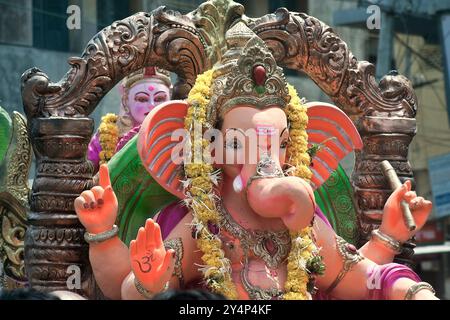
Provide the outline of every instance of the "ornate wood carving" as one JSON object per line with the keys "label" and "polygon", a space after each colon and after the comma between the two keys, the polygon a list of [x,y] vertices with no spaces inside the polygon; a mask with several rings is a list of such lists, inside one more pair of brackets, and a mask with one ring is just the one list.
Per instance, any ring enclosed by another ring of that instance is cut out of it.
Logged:
{"label": "ornate wood carving", "polygon": [[[35,68],[26,71],[22,77],[22,92],[24,108],[31,127],[30,133],[37,160],[36,178],[31,197],[31,212],[28,218],[30,225],[26,238],[26,264],[31,284],[43,290],[65,289],[66,265],[75,264],[82,267],[85,282],[89,277],[87,247],[81,236],[83,231],[73,210],[73,200],[83,190],[91,186],[92,168],[86,163],[85,156],[88,141],[93,129],[92,121],[86,118],[105,94],[127,74],[145,66],[156,65],[176,73],[179,77],[174,89],[174,98],[184,98],[194,83],[196,76],[211,67],[221,56],[224,46],[224,36],[230,25],[242,18],[269,45],[280,64],[285,67],[305,72],[354,120],[364,138],[364,150],[356,154],[356,166],[352,180],[358,205],[363,241],[367,238],[368,233],[379,220],[383,203],[390,191],[377,166],[382,159],[389,158],[404,179],[413,177],[406,158],[408,146],[415,132],[416,99],[408,79],[397,75],[387,75],[378,84],[375,80],[373,64],[356,59],[332,29],[313,17],[300,13],[292,13],[284,8],[258,19],[251,19],[243,15],[243,6],[228,0],[212,0],[204,3],[191,13],[184,15],[161,7],[150,13],[138,13],[121,21],[115,22],[94,36],[80,57],[68,59],[72,69],[56,84],[43,72]],[[83,292],[89,295],[88,289],[83,288]]]}
{"label": "ornate wood carving", "polygon": [[[394,73],[387,75],[378,83],[375,78],[375,66],[365,61],[358,61],[349,50],[345,42],[337,36],[331,28],[315,18],[302,13],[294,13],[283,8],[261,18],[248,21],[258,35],[266,41],[280,64],[285,67],[305,72],[331,99],[353,119],[363,138],[365,148],[356,154],[355,169],[352,176],[352,184],[354,188],[358,211],[361,235],[360,245],[367,241],[371,231],[380,223],[384,203],[392,191],[389,187],[379,168],[379,163],[385,159],[390,160],[402,180],[413,179],[411,167],[407,159],[409,145],[416,131],[416,122],[417,100],[410,82],[405,77]],[[401,258],[404,263],[413,253],[410,248],[414,246],[409,243],[408,248]]]}
{"label": "ornate wood carving", "polygon": [[28,196],[29,192],[28,181],[28,174],[31,163],[31,145],[27,132],[26,121],[20,113],[14,112],[12,117],[11,136],[11,140],[3,142],[7,144],[7,151],[4,159],[0,164],[0,262],[2,265],[0,268],[0,285],[11,289],[23,286],[27,281],[24,265],[24,245],[25,231],[27,227],[26,212],[29,208],[28,203]]}
{"label": "ornate wood carving", "polygon": [[71,68],[59,82],[53,84],[46,74],[36,68],[29,69],[22,75],[22,88],[24,108],[28,118],[57,116],[78,117],[89,116],[103,96],[119,81],[128,74],[145,66],[155,65],[178,74],[178,80],[174,87],[174,99],[186,97],[198,74],[210,68],[220,57],[226,28],[243,13],[242,5],[224,0],[203,3],[199,8],[187,15],[161,7],[150,13],[138,13],[121,21],[117,21],[97,34],[88,44],[81,57],[69,58]]}
{"label": "ornate wood carving", "polygon": [[30,225],[26,232],[25,243],[25,252],[26,270],[31,286],[41,290],[68,290],[67,279],[72,273],[70,266],[76,266],[80,268],[82,285],[74,291],[88,295],[92,294],[94,288],[91,283],[90,268],[88,258],[88,246],[83,240],[84,230],[78,220],[73,208],[73,202],[83,190],[92,186],[93,166],[85,160],[86,151],[93,131],[93,120],[86,118],[72,118],[66,117],[50,118],[33,118],[29,129],[36,159],[36,176],[33,184],[28,219]]}

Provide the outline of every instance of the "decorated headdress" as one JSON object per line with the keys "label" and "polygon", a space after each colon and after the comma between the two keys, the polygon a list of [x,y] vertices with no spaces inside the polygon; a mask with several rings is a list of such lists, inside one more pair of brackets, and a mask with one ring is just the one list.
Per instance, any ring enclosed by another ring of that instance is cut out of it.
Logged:
{"label": "decorated headdress", "polygon": [[213,125],[217,117],[223,118],[224,114],[233,107],[237,105],[249,105],[261,109],[272,106],[278,106],[284,108],[288,105],[290,98],[286,81],[283,73],[283,69],[277,66],[276,62],[263,40],[254,34],[244,23],[240,22],[230,29],[226,34],[228,49],[221,61],[213,70],[212,97],[209,105],[207,114],[209,123]]}
{"label": "decorated headdress", "polygon": [[[281,68],[277,66],[276,61],[263,41],[242,22],[238,22],[226,34],[227,50],[219,64],[199,76],[186,101],[173,101],[162,104],[151,111],[142,126],[139,137],[138,149],[142,162],[154,179],[170,192],[181,198],[190,209],[193,215],[193,234],[196,238],[198,247],[203,253],[202,259],[205,265],[201,268],[207,285],[214,291],[220,293],[230,299],[237,298],[237,292],[231,276],[231,263],[224,253],[217,229],[209,226],[221,226],[223,219],[217,203],[220,199],[216,187],[220,174],[209,161],[209,141],[195,136],[194,127],[200,125],[203,130],[216,126],[226,113],[234,107],[241,105],[250,105],[256,108],[279,107],[284,110],[289,121],[290,140],[287,150],[287,162],[291,167],[290,174],[300,177],[310,182],[313,188],[319,187],[337,167],[339,161],[349,152],[362,147],[361,139],[351,120],[339,109],[331,105],[313,103],[308,106],[304,104],[293,87],[287,84]],[[314,267],[321,265],[319,255],[311,234],[312,227],[310,226],[298,232],[291,232],[291,248],[288,258],[288,272],[283,299],[308,299],[314,287],[313,282],[315,272]],[[174,148],[180,143],[172,140],[171,133],[178,129],[186,129],[189,133],[193,153],[200,149],[203,154],[203,160],[199,163],[185,163],[183,171],[171,158]],[[309,151],[315,143],[324,144],[311,160]],[[313,116],[308,121],[309,113]]]}
{"label": "decorated headdress", "polygon": [[170,88],[171,84],[170,73],[163,69],[157,67],[151,66],[153,67],[146,67],[128,75],[122,82],[123,87],[127,88],[131,88],[134,84],[142,80],[152,79],[156,79],[162,81],[166,86]]}

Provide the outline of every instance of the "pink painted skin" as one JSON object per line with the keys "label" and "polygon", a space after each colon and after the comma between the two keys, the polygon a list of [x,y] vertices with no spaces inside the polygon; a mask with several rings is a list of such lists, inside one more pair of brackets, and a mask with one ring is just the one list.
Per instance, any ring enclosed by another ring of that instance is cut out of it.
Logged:
{"label": "pink painted skin", "polygon": [[[243,141],[243,135],[237,135],[236,140],[237,147],[230,151],[230,143],[225,143],[227,149],[224,153],[235,153],[238,158],[245,157],[245,164],[223,164],[224,180],[240,178],[242,182],[243,190],[239,196],[244,198],[248,205],[248,211],[245,218],[250,221],[250,217],[260,225],[263,221],[269,226],[286,227],[293,231],[299,231],[310,224],[314,213],[314,200],[312,188],[303,179],[296,177],[289,177],[262,179],[253,180],[247,189],[248,180],[256,173],[257,164],[251,161],[250,148],[241,147],[251,145],[249,141]],[[256,130],[258,138],[259,153],[256,157],[258,162],[261,152],[272,152],[271,156],[280,169],[285,162],[286,156],[286,145],[289,137],[286,117],[283,110],[276,108],[265,109],[263,113],[259,109],[244,107],[236,107],[226,114],[221,131],[225,135],[228,130],[235,130],[232,128],[241,128],[244,132],[250,129]]]}
{"label": "pink painted skin", "polygon": [[[245,229],[278,231],[287,229],[297,231],[310,224],[314,213],[314,198],[311,188],[303,179],[295,177],[268,178],[255,180],[247,187],[248,179],[255,174],[257,165],[251,162],[249,144],[239,141],[226,141],[226,155],[230,150],[245,157],[243,163],[229,163],[216,165],[224,170],[220,188],[220,195],[224,205],[235,220]],[[161,290],[166,282],[170,281],[170,288],[178,288],[179,282],[177,278],[172,276],[173,261],[161,245],[161,237],[158,226],[150,219],[141,231],[129,252],[117,236],[102,243],[90,245],[90,260],[97,282],[107,296],[112,298],[133,299],[145,299],[136,289],[134,280],[136,277],[147,290],[156,292]],[[114,194],[110,192],[108,173],[104,167],[101,172],[101,190],[97,187],[83,192],[75,204],[75,209],[81,221],[88,231],[93,233],[109,230],[117,214],[117,206]],[[402,199],[409,204],[419,229],[431,210],[431,203],[409,191],[410,185],[406,184],[394,191],[386,204],[382,226],[382,230],[396,238],[410,237],[402,227],[402,215],[399,204]],[[261,110],[246,106],[237,106],[225,114],[221,130],[224,134],[228,130],[246,130],[260,126],[270,126],[281,132],[288,126],[285,112],[279,108],[268,108]],[[317,278],[317,286],[321,292],[329,288],[344,266],[343,258],[337,247],[335,231],[321,219],[315,219],[313,226],[314,237],[326,268],[324,275]],[[369,273],[377,264],[374,258],[381,250],[372,240],[373,248],[365,253],[361,252],[366,258],[352,267],[332,293],[332,298],[343,299],[365,299],[369,298],[368,277]],[[186,215],[170,233],[166,239],[182,238],[184,252],[182,267],[185,283],[198,280],[201,276],[197,266],[202,264],[201,254],[188,226],[192,223],[192,215]],[[254,260],[248,275],[254,285],[267,288],[275,285],[273,276],[267,274],[265,264],[259,260]],[[410,286],[417,282],[413,279],[402,277],[395,281],[386,294],[387,299],[402,299]],[[247,299],[248,295],[239,279],[242,268],[242,255],[232,254],[230,258],[232,266],[232,276],[235,281],[240,299]],[[261,139],[260,146],[279,150],[277,157],[271,158],[281,166],[286,162],[286,149],[283,143],[290,134],[286,131],[281,134],[280,144],[268,143]],[[155,272],[143,274],[135,260],[148,262],[149,251],[155,254],[159,252],[152,268]],[[286,264],[277,269],[277,284],[282,285],[286,279]],[[414,298],[419,299],[436,299],[430,292],[422,289]],[[242,179],[243,189],[236,193],[233,182],[239,175]],[[102,190],[101,204],[97,201]]]}
{"label": "pink painted skin", "polygon": [[146,79],[137,83],[129,90],[128,97],[128,104],[130,111],[132,117],[135,125],[141,124],[150,111],[160,104],[169,100],[170,96],[169,88],[164,84],[157,80],[150,80]]}

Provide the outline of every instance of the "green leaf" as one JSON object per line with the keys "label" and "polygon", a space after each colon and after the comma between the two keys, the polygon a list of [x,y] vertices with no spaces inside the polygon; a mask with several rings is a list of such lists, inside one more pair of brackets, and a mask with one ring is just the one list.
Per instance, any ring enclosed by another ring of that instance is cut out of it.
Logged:
{"label": "green leaf", "polygon": [[1,106],[0,109],[0,163],[3,162],[4,158],[5,157],[10,143],[12,131],[12,122],[10,117],[6,111]]}
{"label": "green leaf", "polygon": [[307,152],[311,158],[312,158],[326,145],[324,144],[330,140],[333,140],[337,138],[335,137],[331,137],[327,139],[318,144],[311,144],[313,145],[309,148],[308,148]]}

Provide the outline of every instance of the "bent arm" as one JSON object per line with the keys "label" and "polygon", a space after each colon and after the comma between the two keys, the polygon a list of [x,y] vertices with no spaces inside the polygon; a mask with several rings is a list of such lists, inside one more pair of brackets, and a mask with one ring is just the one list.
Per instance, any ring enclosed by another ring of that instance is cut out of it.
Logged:
{"label": "bent arm", "polygon": [[[370,299],[377,293],[375,296],[381,299],[404,299],[409,289],[420,280],[416,274],[404,266],[392,264],[390,269],[375,263],[375,262],[363,256],[357,251],[355,247],[349,244],[335,234],[334,230],[328,226],[320,219],[316,219],[314,223],[314,231],[316,235],[317,244],[321,249],[321,254],[326,267],[325,274],[317,278],[317,284],[321,292],[325,293],[336,299]],[[420,290],[412,299],[436,299],[433,293],[427,290]]]}

